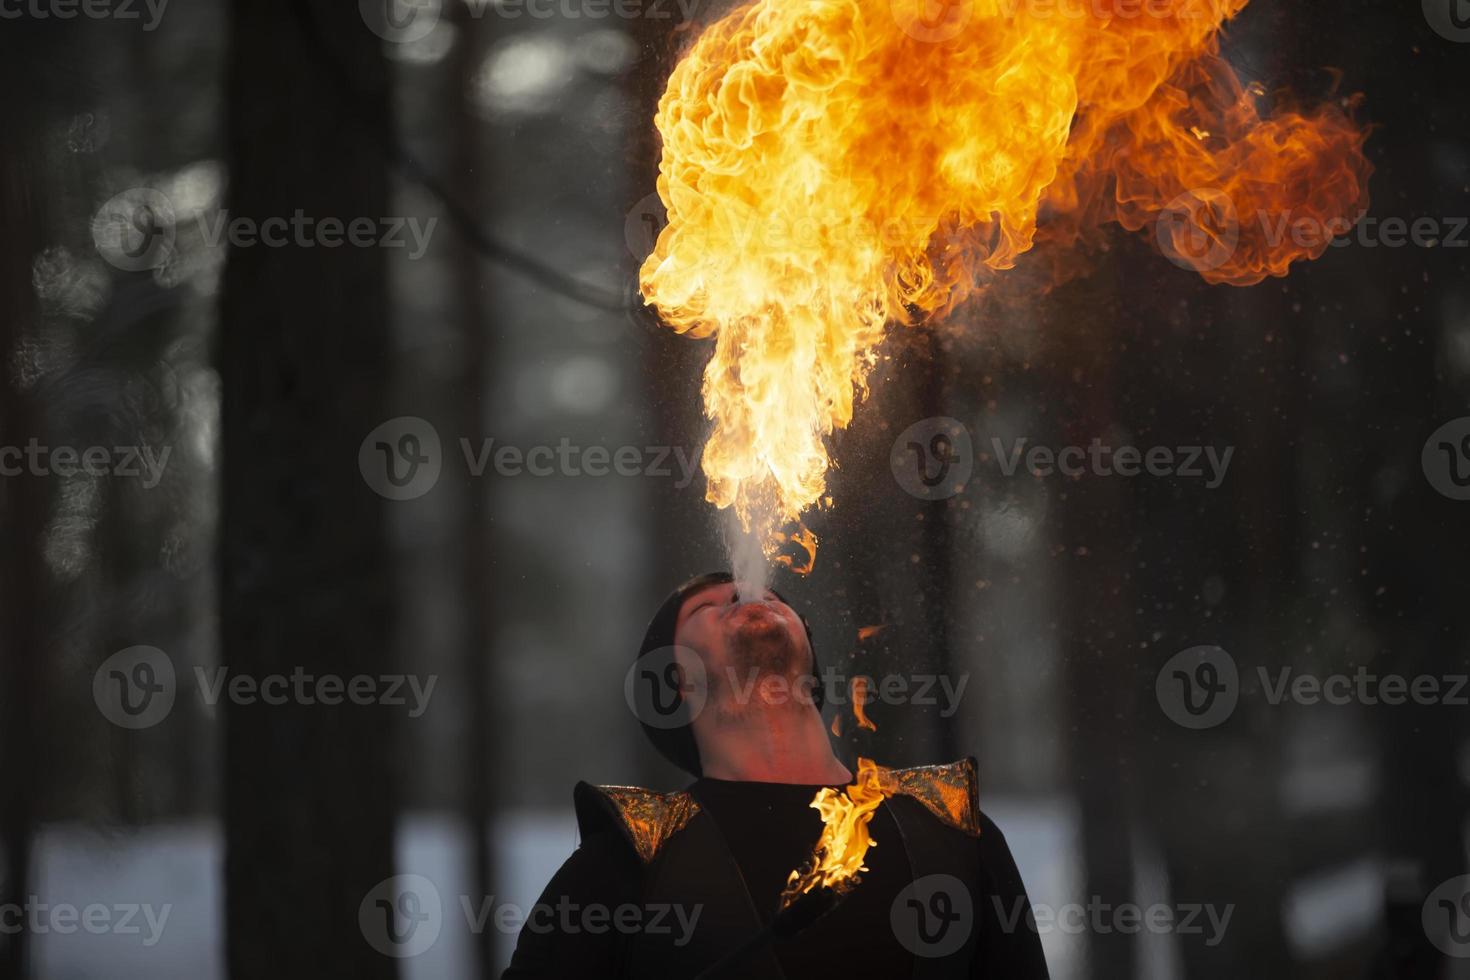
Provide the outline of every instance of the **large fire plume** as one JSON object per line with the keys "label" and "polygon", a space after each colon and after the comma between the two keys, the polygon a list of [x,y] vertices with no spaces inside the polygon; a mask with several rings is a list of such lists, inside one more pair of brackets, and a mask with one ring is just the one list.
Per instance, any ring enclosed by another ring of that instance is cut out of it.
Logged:
{"label": "large fire plume", "polygon": [[947,314],[1040,244],[1078,253],[1101,244],[1106,225],[1145,230],[1165,254],[1214,283],[1249,285],[1323,252],[1330,240],[1279,234],[1282,218],[1345,231],[1366,206],[1365,130],[1350,119],[1345,100],[1306,108],[1242,82],[1219,52],[1220,30],[1248,0],[754,0],[708,28],[675,67],[655,119],[664,144],[657,189],[670,218],[640,272],[642,295],[675,330],[716,341],[702,384],[705,408],[714,425],[702,459],[711,503],[728,508],[773,552],[779,530],[823,498],[829,461],[827,437],[850,422],[886,328]]}

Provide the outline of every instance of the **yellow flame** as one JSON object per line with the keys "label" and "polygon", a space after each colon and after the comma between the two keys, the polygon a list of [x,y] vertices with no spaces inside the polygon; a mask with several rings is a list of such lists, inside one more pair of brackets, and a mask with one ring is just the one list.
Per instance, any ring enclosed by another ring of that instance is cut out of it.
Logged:
{"label": "yellow flame", "polygon": [[843,893],[857,884],[860,873],[868,870],[864,862],[868,849],[877,845],[867,830],[874,813],[885,797],[880,781],[880,770],[870,759],[860,758],[854,783],[844,789],[824,788],[817,793],[811,804],[821,815],[824,827],[810,864],[791,873],[781,897],[781,908],[785,908],[800,895],[822,887]]}
{"label": "yellow flame", "polygon": [[[910,323],[951,310],[1038,243],[1099,246],[1099,228],[1113,222],[1135,231],[1168,217],[1156,236],[1160,249],[1214,283],[1250,284],[1325,250],[1327,241],[1304,246],[1253,215],[1335,219],[1359,213],[1367,200],[1363,133],[1338,106],[1262,115],[1256,105],[1265,88],[1243,85],[1219,54],[1219,30],[1248,0],[754,0],[707,29],[672,72],[655,121],[664,143],[657,188],[670,218],[640,273],[641,292],[674,330],[717,341],[704,375],[703,399],[714,426],[702,459],[711,503],[732,508],[772,555],[777,531],[824,497],[829,435],[849,424],[889,321]],[[1211,245],[1196,263],[1190,246]]]}

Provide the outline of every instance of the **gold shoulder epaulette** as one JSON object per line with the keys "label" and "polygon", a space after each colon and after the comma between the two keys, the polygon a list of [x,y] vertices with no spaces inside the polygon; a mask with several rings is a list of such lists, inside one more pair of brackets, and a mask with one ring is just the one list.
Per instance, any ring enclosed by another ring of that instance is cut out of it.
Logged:
{"label": "gold shoulder epaulette", "polygon": [[660,793],[638,787],[620,786],[594,786],[584,782],[577,785],[574,795],[578,820],[584,835],[595,825],[600,816],[603,820],[611,818],[633,846],[640,859],[646,864],[654,858],[667,840],[684,827],[700,808],[688,792]]}
{"label": "gold shoulder epaulette", "polygon": [[944,822],[972,836],[978,836],[981,832],[978,793],[977,767],[974,758],[967,757],[954,763],[897,769],[879,767],[880,784],[886,795],[905,795],[917,800]]}

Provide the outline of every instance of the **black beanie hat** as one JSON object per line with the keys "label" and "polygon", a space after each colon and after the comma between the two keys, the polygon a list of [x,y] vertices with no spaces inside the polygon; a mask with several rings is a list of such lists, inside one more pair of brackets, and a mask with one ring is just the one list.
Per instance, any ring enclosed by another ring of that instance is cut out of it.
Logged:
{"label": "black beanie hat", "polygon": [[[712,586],[731,583],[735,579],[730,572],[711,572],[694,577],[679,586],[663,602],[649,624],[634,663],[653,651],[674,647],[679,612],[687,599],[694,594]],[[640,716],[640,723],[648,739],[662,755],[681,769],[697,777],[702,775],[697,746],[691,725],[687,723],[673,727],[651,725]],[[801,616],[813,657],[811,675],[815,682],[812,691],[812,701],[819,712],[822,708],[824,692],[818,667],[810,624]],[[783,603],[785,598],[776,593]]]}

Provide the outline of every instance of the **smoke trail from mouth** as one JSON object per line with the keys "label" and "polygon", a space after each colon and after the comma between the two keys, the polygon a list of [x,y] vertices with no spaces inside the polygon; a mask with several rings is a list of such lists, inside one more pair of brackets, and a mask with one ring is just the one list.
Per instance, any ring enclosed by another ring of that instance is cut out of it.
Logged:
{"label": "smoke trail from mouth", "polygon": [[753,528],[746,528],[733,510],[725,510],[723,514],[723,532],[731,570],[735,579],[737,592],[740,596],[756,599],[762,597],[769,586],[771,567],[765,552],[763,536]]}

